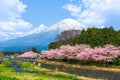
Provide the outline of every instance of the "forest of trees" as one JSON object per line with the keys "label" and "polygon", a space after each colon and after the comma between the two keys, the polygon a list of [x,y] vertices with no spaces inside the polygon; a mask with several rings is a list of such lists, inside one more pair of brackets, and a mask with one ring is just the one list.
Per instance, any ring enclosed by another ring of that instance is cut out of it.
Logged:
{"label": "forest of trees", "polygon": [[[92,47],[100,46],[104,46],[106,44],[111,44],[116,46],[120,46],[120,30],[118,31],[114,30],[114,28],[112,27],[107,27],[103,28],[89,28],[86,30],[78,31],[80,30],[70,30],[62,32],[61,33],[57,35],[57,39],[56,42],[53,42],[49,44],[49,49],[53,49],[58,48],[62,45],[66,45],[67,44],[71,45],[82,44],[88,44]],[[73,35],[74,32],[74,37]]]}

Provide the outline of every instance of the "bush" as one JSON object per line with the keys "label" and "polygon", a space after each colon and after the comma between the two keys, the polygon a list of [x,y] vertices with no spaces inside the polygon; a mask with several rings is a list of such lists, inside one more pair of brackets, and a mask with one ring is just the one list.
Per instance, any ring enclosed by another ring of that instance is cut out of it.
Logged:
{"label": "bush", "polygon": [[9,67],[9,66],[11,62],[12,61],[5,61],[4,63],[5,67]]}

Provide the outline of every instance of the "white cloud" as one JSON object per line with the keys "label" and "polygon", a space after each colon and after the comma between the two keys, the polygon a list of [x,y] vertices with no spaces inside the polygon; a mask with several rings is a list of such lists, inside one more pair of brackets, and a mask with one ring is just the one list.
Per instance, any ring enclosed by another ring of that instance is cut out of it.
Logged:
{"label": "white cloud", "polygon": [[33,29],[33,25],[30,23],[21,19],[21,14],[25,12],[25,8],[28,6],[24,4],[19,0],[0,0],[0,39],[5,40],[14,38],[22,36],[27,35],[27,33]]}
{"label": "white cloud", "polygon": [[40,25],[32,30],[26,33],[26,35],[30,34],[28,35],[35,33],[36,34],[42,32],[44,32],[49,28],[47,27],[43,24]]}
{"label": "white cloud", "polygon": [[32,24],[30,24],[30,23],[25,21],[21,19],[15,19],[15,20],[4,22],[6,21],[0,21],[0,30],[3,31],[10,32],[8,31],[15,32],[13,31],[18,31],[22,32],[23,31],[27,31],[31,29],[32,28]]}
{"label": "white cloud", "polygon": [[68,4],[62,7],[65,9],[66,9],[71,12],[71,15],[75,16],[79,16],[77,15],[79,14],[81,10],[81,6],[74,5],[70,4]]}
{"label": "white cloud", "polygon": [[[116,14],[120,14],[120,0],[76,0],[79,2],[75,3],[67,4],[63,6],[63,8],[71,12],[71,15],[76,17],[77,19],[83,23],[88,25],[92,25],[92,26],[94,25],[101,26],[106,23],[107,23],[108,19],[110,19],[110,16],[115,16]],[[77,10],[75,9],[80,10],[75,12],[74,10]]]}
{"label": "white cloud", "polygon": [[28,6],[24,4],[19,0],[0,0],[0,21],[6,21],[17,18],[21,17],[21,13],[25,12],[25,8]]}
{"label": "white cloud", "polygon": [[[5,27],[5,29],[8,28],[12,28],[12,29],[13,30],[9,29],[6,31],[4,31],[4,28],[2,32],[1,27],[0,28],[0,39],[4,39],[2,40],[0,40],[1,41],[11,39],[13,39],[17,37],[21,37],[33,34],[35,34],[46,31],[48,28],[43,24],[42,23],[39,27],[33,28],[28,31],[18,31],[17,29],[13,28],[13,26],[12,27],[8,26],[10,27]],[[25,24],[27,24],[26,22]],[[23,29],[22,27],[21,29]],[[16,24],[16,23],[15,22],[15,24]],[[19,23],[18,22],[18,24],[19,24]],[[25,28],[25,27],[24,26],[24,28]],[[27,30],[27,27],[26,28]]]}

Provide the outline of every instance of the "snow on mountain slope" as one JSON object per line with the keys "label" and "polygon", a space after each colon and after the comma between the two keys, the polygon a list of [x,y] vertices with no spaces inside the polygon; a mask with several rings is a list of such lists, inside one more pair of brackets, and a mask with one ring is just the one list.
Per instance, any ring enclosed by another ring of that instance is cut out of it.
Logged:
{"label": "snow on mountain slope", "polygon": [[49,28],[47,31],[55,30],[59,29],[61,31],[59,32],[66,30],[70,30],[74,29],[78,30],[87,29],[89,27],[73,19],[69,18],[67,19],[65,19],[61,21],[58,23],[57,23]]}

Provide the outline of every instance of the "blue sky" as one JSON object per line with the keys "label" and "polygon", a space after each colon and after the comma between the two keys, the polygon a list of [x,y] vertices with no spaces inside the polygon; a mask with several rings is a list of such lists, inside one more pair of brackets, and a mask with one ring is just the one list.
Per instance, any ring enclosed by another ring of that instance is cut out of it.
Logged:
{"label": "blue sky", "polygon": [[26,6],[27,4],[26,13],[24,13],[22,17],[23,19],[28,21],[32,23],[36,26],[40,25],[41,24],[45,24],[46,26],[50,26],[63,19],[67,18],[72,17],[69,12],[63,9],[62,6],[70,2],[70,0],[32,0],[30,1],[26,0],[22,0],[24,4],[25,2]]}
{"label": "blue sky", "polygon": [[47,28],[45,27],[49,27],[62,20],[68,18],[72,18],[82,23],[91,27],[92,26],[100,27],[109,26],[115,26],[113,27],[117,30],[120,30],[120,0],[0,0],[0,39],[2,40],[6,40],[10,39],[24,36],[32,34],[36,32],[38,32],[38,30],[43,30]]}

